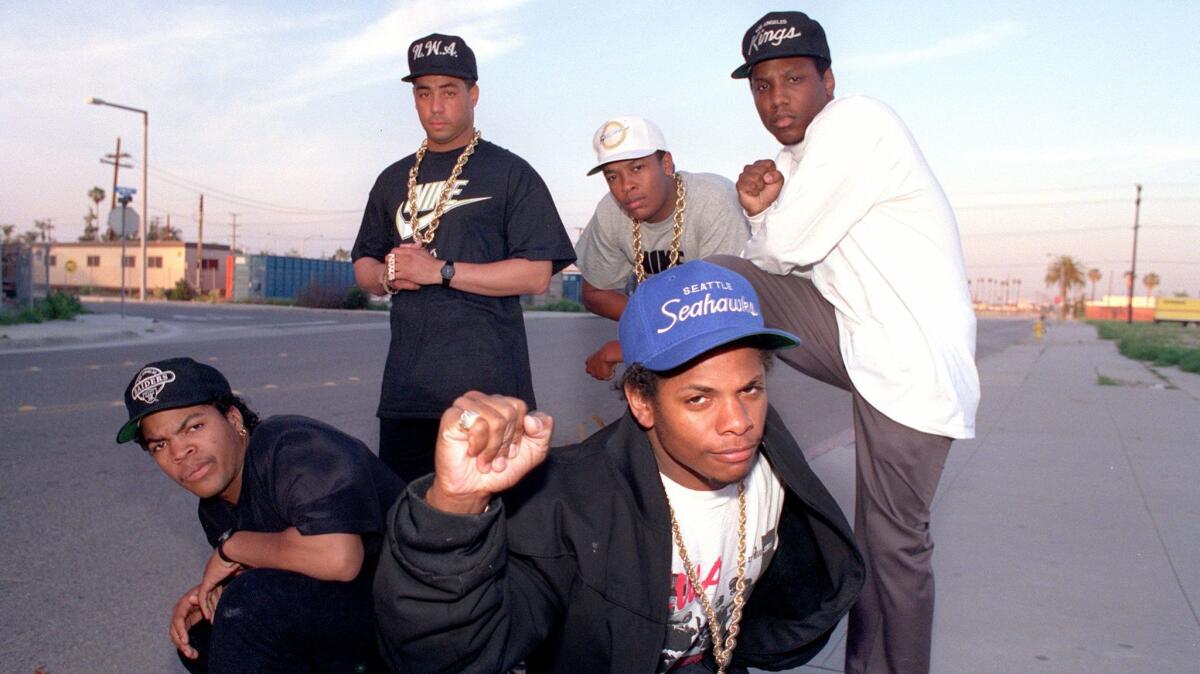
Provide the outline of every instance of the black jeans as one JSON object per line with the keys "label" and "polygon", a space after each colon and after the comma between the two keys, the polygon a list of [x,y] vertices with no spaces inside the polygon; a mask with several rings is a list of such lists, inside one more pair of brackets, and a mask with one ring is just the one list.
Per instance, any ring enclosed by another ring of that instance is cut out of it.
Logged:
{"label": "black jeans", "polygon": [[318,580],[304,575],[273,569],[250,569],[228,584],[220,599],[214,622],[201,621],[189,631],[189,642],[201,655],[196,661],[179,656],[185,667],[192,673],[320,672],[357,673],[386,671],[378,655],[375,639],[374,618],[370,586],[364,577],[350,583]]}
{"label": "black jeans", "polygon": [[380,434],[379,457],[389,468],[406,482],[412,482],[418,478],[433,472],[433,457],[441,419],[394,419],[380,418]]}

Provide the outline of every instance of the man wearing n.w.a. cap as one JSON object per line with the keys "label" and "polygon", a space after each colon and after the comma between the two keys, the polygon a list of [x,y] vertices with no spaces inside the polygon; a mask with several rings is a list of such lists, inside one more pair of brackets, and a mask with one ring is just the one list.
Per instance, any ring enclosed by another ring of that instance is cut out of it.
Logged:
{"label": "man wearing n.w.a. cap", "polygon": [[804,373],[852,392],[856,448],[855,532],[868,564],[867,584],[849,622],[846,671],[920,673],[929,669],[934,592],[929,525],[931,504],[952,439],[972,437],[980,391],[974,359],[975,328],[956,221],[941,188],[904,123],[884,103],[862,96],[833,97],[835,82],[824,29],[800,12],[769,12],[743,35],[741,64],[731,76],[749,79],[750,92],[764,127],[784,146],[775,160],[763,159],[746,166],[737,182],[740,202],[748,215],[752,233],[741,258],[712,258],[750,279],[762,300],[765,323],[799,334],[805,345],[779,356]]}
{"label": "man wearing n.w.a. cap", "polygon": [[380,458],[407,481],[432,471],[432,454],[440,413],[463,391],[477,389],[518,397],[534,408],[535,402],[520,296],[545,293],[552,275],[574,261],[574,251],[547,188],[536,172],[522,158],[481,138],[474,126],[474,109],[480,94],[475,54],[460,36],[433,34],[414,41],[408,51],[409,74],[402,80],[412,83],[416,112],[425,134],[418,151],[384,169],[372,188],[352,253],[357,284],[371,294],[391,294],[391,336],[377,414],[380,419]]}

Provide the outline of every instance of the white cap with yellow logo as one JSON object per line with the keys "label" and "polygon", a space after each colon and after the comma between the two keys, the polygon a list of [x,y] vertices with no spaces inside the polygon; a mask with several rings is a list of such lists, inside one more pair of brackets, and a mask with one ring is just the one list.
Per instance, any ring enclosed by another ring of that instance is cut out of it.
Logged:
{"label": "white cap with yellow logo", "polygon": [[604,165],[613,162],[645,157],[660,151],[668,151],[665,139],[661,131],[653,122],[638,116],[620,116],[611,118],[601,125],[593,137],[593,147],[597,156],[597,165],[589,171],[587,175],[592,175],[600,171]]}

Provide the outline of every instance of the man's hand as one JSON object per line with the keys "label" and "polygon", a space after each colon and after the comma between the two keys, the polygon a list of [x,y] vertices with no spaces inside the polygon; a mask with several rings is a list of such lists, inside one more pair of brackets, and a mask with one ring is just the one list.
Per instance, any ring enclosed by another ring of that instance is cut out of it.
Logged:
{"label": "man's hand", "polygon": [[214,549],[205,567],[200,585],[196,588],[200,610],[204,618],[211,622],[214,620],[215,612],[223,588],[223,584],[243,568],[238,564],[231,565],[220,558],[218,551]]}
{"label": "man's hand", "polygon": [[618,340],[612,340],[603,345],[586,359],[585,364],[586,372],[594,378],[600,380],[611,380],[614,375],[616,366],[623,361],[622,351]]}
{"label": "man's hand", "polygon": [[399,290],[415,290],[424,285],[433,285],[441,282],[441,269],[445,262],[436,258],[425,248],[417,244],[403,244],[392,249],[389,254],[395,257],[395,279],[388,284],[392,287]]}
{"label": "man's hand", "polygon": [[188,630],[203,619],[200,607],[198,590],[199,585],[188,590],[176,603],[173,610],[169,630],[171,641],[184,657],[191,659],[197,659],[199,654],[189,643]]}
{"label": "man's hand", "polygon": [[[446,512],[461,514],[477,514],[483,512],[494,495],[510,488],[545,459],[554,427],[552,418],[540,412],[527,413],[526,405],[521,399],[486,394],[472,391],[459,398],[442,416],[435,453],[435,473],[433,483],[426,495],[426,501],[433,507]],[[459,424],[465,410],[478,415],[466,430]]]}
{"label": "man's hand", "polygon": [[736,183],[740,204],[750,217],[759,214],[771,205],[778,197],[784,183],[784,175],[777,169],[773,160],[760,160],[745,166]]}

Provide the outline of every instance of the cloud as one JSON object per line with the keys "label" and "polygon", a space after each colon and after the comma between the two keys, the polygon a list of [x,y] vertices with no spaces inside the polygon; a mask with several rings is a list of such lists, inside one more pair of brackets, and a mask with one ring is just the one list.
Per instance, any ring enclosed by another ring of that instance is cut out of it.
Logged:
{"label": "cloud", "polygon": [[998,46],[1008,38],[1019,33],[1022,27],[1010,20],[991,24],[965,34],[941,39],[930,45],[857,56],[848,58],[843,62],[846,67],[852,69],[874,69],[900,67],[943,60],[949,58],[988,50]]}

